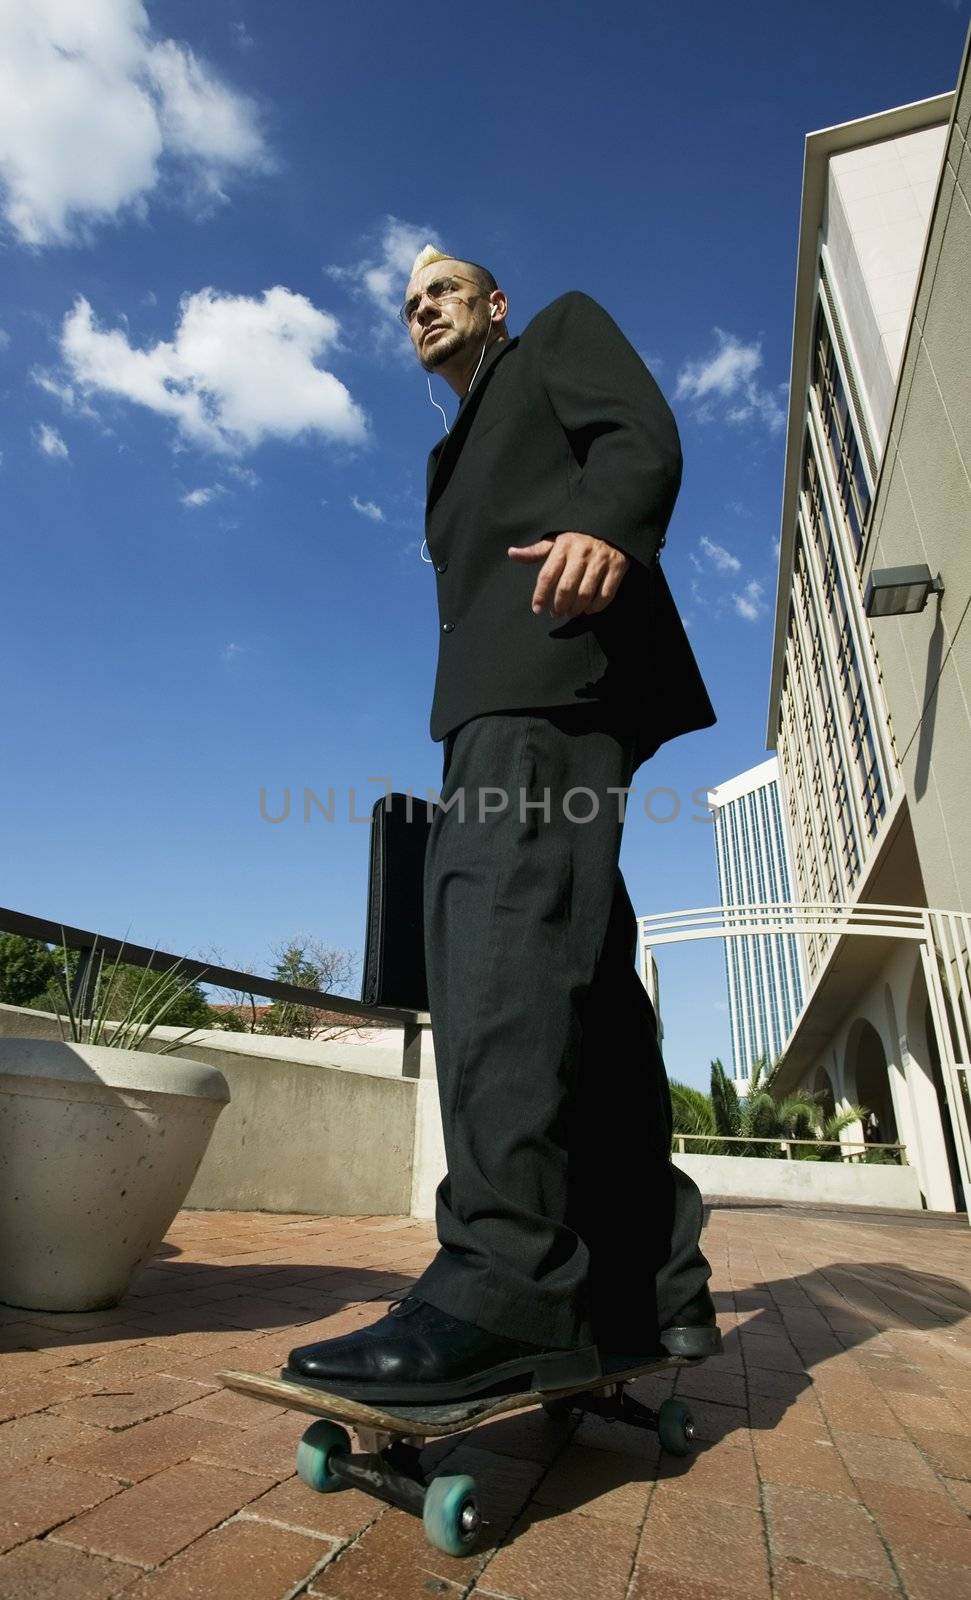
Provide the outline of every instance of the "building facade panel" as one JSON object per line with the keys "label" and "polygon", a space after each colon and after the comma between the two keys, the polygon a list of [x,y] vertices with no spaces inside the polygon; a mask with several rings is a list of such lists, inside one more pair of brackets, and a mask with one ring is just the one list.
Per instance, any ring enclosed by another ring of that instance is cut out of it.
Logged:
{"label": "building facade panel", "polygon": [[886,439],[900,360],[910,320],[911,307],[941,164],[946,128],[939,124],[834,154],[829,163],[824,237],[834,280],[842,300],[847,334],[855,353],[855,363],[880,442]]}

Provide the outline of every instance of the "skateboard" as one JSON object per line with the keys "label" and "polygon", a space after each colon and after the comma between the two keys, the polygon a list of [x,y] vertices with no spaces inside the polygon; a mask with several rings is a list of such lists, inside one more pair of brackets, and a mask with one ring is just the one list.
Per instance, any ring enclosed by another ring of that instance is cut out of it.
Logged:
{"label": "skateboard", "polygon": [[[573,1413],[598,1415],[657,1433],[662,1447],[671,1455],[686,1456],[693,1450],[694,1426],[689,1408],[677,1398],[666,1398],[656,1412],[625,1391],[630,1382],[645,1375],[701,1364],[704,1358],[660,1357],[635,1365],[607,1360],[600,1380],[580,1387],[540,1392],[531,1391],[444,1404],[375,1406],[273,1376],[230,1370],[216,1374],[225,1387],[263,1401],[316,1416],[298,1444],[296,1470],[302,1481],[317,1492],[331,1492],[352,1486],[421,1517],[429,1544],[452,1556],[468,1555],[476,1544],[482,1525],[475,1480],[465,1473],[426,1478],[419,1461],[425,1440],[450,1436],[508,1412],[540,1406],[552,1418],[567,1418]],[[361,1450],[355,1454],[345,1423],[355,1431]]]}

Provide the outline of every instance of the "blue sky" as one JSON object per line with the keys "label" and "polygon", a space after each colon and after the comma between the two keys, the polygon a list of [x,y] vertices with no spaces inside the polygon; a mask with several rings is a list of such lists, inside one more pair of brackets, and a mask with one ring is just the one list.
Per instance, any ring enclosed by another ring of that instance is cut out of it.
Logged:
{"label": "blue sky", "polygon": [[[368,827],[347,814],[365,818],[386,774],[396,789],[438,787],[442,749],[427,734],[438,635],[432,569],[420,560],[425,456],[442,426],[393,314],[414,251],[427,240],[491,265],[510,298],[512,332],[561,291],[579,287],[603,302],[651,366],[679,418],[686,471],[664,558],[720,719],[715,727],[668,745],[637,774],[621,860],[639,914],[713,903],[718,897],[710,828],[691,796],[765,758],[764,733],[804,134],[954,87],[970,6],[949,1],[747,6],[495,1],[485,8],[240,0],[85,0],[0,0],[0,539],[0,664],[6,689],[0,732],[3,903],[23,911],[267,972],[273,946],[300,934],[363,951]],[[705,1084],[711,1055],[730,1056],[720,944],[664,952],[662,978],[669,1072]],[[334,787],[338,819],[302,821],[302,791]],[[260,788],[275,815],[289,786],[292,814],[276,825],[260,818]],[[440,379],[432,385],[450,415],[457,401]]]}

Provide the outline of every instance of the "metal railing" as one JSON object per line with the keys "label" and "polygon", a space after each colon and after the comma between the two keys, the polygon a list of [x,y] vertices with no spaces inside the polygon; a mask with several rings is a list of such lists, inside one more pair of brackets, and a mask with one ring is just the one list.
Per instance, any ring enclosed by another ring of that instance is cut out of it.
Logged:
{"label": "metal railing", "polygon": [[[864,1163],[869,1152],[882,1151],[893,1152],[894,1164],[907,1166],[906,1147],[903,1143],[882,1143],[862,1141],[817,1139],[811,1136],[800,1138],[772,1138],[748,1136],[731,1136],[714,1133],[693,1134],[675,1133],[672,1140],[679,1154],[685,1154],[685,1141],[706,1144],[770,1145],[783,1152],[786,1159],[805,1159],[798,1156],[793,1158],[792,1148],[812,1150],[835,1149],[840,1151],[843,1158],[851,1162]],[[846,1155],[848,1151],[861,1153]]]}
{"label": "metal railing", "polygon": [[134,944],[116,938],[0,907],[0,931],[33,939],[86,952],[75,981],[77,994],[85,987],[95,945],[108,959],[115,960],[121,955],[126,963],[161,973],[179,965],[185,979],[359,1019],[367,1019],[403,1028],[402,1076],[419,1078],[422,1028],[430,1023],[429,1013],[416,1010],[369,1006],[344,996],[313,990],[273,979]]}
{"label": "metal railing", "polygon": [[922,940],[926,937],[925,916],[923,907],[874,902],[792,901],[710,906],[638,917],[641,940],[651,946],[708,938],[743,937],[814,933],[835,936],[849,933],[888,938]]}

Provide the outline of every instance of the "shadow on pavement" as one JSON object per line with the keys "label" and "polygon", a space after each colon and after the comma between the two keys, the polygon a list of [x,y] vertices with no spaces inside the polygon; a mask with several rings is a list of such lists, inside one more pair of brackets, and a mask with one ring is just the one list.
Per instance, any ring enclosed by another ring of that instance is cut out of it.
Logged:
{"label": "shadow on pavement", "polygon": [[[554,1422],[537,1409],[487,1423],[456,1440],[429,1445],[425,1459],[447,1471],[474,1470],[482,1492],[484,1512],[498,1534],[504,1520],[508,1530],[506,1477],[497,1458],[511,1457],[538,1465],[530,1490],[535,1495],[516,1530],[517,1534],[536,1521],[589,1505],[593,1499],[641,1481],[698,1476],[699,1486],[712,1480],[704,1458],[714,1450],[719,1474],[732,1471],[721,1447],[740,1431],[771,1432],[824,1375],[828,1362],[851,1353],[861,1382],[888,1380],[893,1370],[900,1387],[907,1387],[906,1372],[919,1370],[902,1353],[878,1348],[885,1333],[900,1329],[953,1354],[957,1341],[939,1339],[971,1313],[971,1293],[949,1278],[888,1262],[836,1262],[809,1272],[713,1295],[720,1314],[735,1314],[737,1324],[724,1330],[724,1353],[700,1366],[636,1380],[630,1392],[652,1408],[674,1393],[690,1405],[696,1425],[697,1452],[681,1459],[662,1453],[656,1435],[594,1416],[568,1423]],[[569,1440],[595,1453],[581,1462],[572,1451],[553,1461]],[[820,1434],[827,1427],[820,1415]]]}

